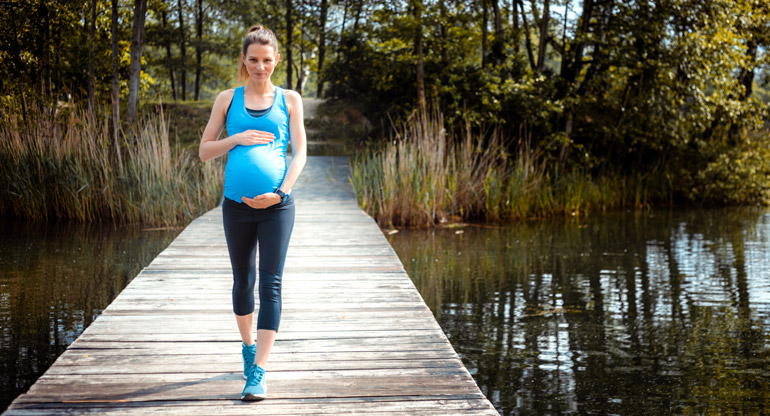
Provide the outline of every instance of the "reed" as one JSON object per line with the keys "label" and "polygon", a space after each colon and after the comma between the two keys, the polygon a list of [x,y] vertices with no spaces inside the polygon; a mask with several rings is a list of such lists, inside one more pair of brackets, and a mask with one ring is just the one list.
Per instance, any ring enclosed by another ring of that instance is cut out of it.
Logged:
{"label": "reed", "polygon": [[594,210],[604,210],[622,206],[644,206],[647,202],[647,182],[641,178],[607,177],[593,178],[587,172],[547,164],[544,155],[522,144],[515,154],[508,153],[505,138],[495,131],[486,138],[467,127],[456,140],[447,133],[441,112],[433,110],[416,111],[410,118],[395,126],[393,139],[380,149],[367,151],[353,158],[350,180],[361,206],[383,226],[429,227],[448,222],[473,221],[508,221],[557,215],[579,215]]}
{"label": "reed", "polygon": [[203,164],[193,155],[169,143],[167,120],[162,113],[149,114],[120,136],[123,164],[120,168],[115,161],[115,150],[110,139],[109,115],[105,110],[91,119],[84,108],[43,108],[36,112],[28,112],[26,121],[16,112],[6,112],[0,131],[0,177],[2,184],[0,195],[0,215],[10,215],[34,220],[69,219],[85,222],[106,221],[161,227],[174,227],[184,225],[216,204],[222,190],[223,176],[221,162]]}

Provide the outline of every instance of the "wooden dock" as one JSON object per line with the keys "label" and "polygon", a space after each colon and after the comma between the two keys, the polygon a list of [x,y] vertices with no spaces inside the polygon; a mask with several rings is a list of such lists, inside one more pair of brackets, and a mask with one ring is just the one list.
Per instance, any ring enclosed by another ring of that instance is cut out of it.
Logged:
{"label": "wooden dock", "polygon": [[284,274],[282,324],[267,370],[268,400],[251,404],[239,400],[243,384],[239,337],[231,307],[232,276],[221,221],[221,208],[217,208],[196,219],[149,265],[122,292],[27,392],[16,398],[4,415],[98,414],[281,414],[405,414],[438,415],[464,414],[498,415],[466,370],[375,222],[358,207],[347,177],[349,170],[347,157],[311,157],[295,188],[296,221]]}

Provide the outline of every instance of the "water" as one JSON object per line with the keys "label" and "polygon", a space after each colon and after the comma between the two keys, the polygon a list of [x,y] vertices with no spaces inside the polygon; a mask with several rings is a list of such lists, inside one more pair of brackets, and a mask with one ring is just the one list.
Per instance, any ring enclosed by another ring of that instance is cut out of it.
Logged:
{"label": "water", "polygon": [[6,408],[14,398],[28,389],[119,293],[139,271],[173,240],[180,230],[144,230],[126,227],[42,224],[30,224],[0,217],[0,369],[0,411]]}
{"label": "water", "polygon": [[602,214],[579,219],[543,221],[491,228],[469,226],[431,231],[405,230],[388,237],[408,272],[480,388],[503,415],[593,414],[648,415],[687,414],[762,414],[770,412],[770,212],[753,209],[723,209]]}

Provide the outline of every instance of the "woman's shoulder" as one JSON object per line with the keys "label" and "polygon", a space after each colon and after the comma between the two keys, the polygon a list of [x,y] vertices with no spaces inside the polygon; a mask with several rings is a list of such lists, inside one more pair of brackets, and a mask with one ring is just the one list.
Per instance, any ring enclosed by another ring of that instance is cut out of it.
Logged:
{"label": "woman's shoulder", "polygon": [[227,110],[231,103],[234,96],[235,89],[230,89],[222,91],[218,94],[214,102],[213,107],[213,111],[216,112],[218,111],[226,117]]}
{"label": "woman's shoulder", "polygon": [[288,89],[283,89],[284,95],[286,98],[287,103],[291,104],[292,103],[301,103],[302,99],[300,94],[296,91]]}
{"label": "woman's shoulder", "polygon": [[234,96],[234,90],[236,89],[232,88],[227,90],[221,91],[217,96],[214,103],[215,108],[218,104],[220,106],[224,105],[229,106]]}
{"label": "woman's shoulder", "polygon": [[216,99],[216,100],[225,99],[231,99],[233,96],[235,91],[235,87],[230,89],[224,90],[219,93]]}

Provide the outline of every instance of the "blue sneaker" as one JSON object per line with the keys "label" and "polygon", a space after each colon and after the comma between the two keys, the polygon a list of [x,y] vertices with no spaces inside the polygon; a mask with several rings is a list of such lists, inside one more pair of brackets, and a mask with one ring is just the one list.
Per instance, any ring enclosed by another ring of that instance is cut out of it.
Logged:
{"label": "blue sneaker", "polygon": [[256,343],[250,346],[242,342],[242,355],[244,368],[243,373],[243,378],[246,379],[248,378],[248,374],[251,372],[252,368],[255,364],[256,347]]}
{"label": "blue sneaker", "polygon": [[267,390],[265,378],[265,369],[255,364],[248,376],[246,384],[242,393],[241,400],[246,401],[257,401],[265,399]]}

